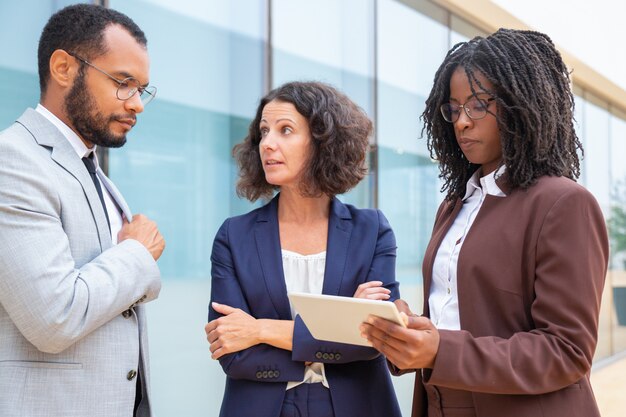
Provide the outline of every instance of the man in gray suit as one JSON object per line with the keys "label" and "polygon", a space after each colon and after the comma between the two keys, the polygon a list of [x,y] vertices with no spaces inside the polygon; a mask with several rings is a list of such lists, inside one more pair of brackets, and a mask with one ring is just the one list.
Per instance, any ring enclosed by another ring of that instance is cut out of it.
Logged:
{"label": "man in gray suit", "polygon": [[131,19],[121,13],[98,6],[81,4],[65,8],[51,17],[41,35],[38,54],[41,100],[36,109],[28,109],[12,126],[0,133],[0,416],[5,417],[111,417],[150,416],[149,378],[146,321],[143,304],[157,298],[161,287],[160,274],[156,262],[164,248],[164,241],[155,223],[142,215],[133,216],[118,190],[99,168],[94,154],[97,146],[121,147],[147,102],[156,94],[156,89],[148,86],[149,62],[144,34]]}

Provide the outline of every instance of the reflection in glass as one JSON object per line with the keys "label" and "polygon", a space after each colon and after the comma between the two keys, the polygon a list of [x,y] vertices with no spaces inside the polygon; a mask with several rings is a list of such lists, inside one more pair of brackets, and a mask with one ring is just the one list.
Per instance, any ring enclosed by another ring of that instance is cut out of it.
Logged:
{"label": "reflection in glass", "polygon": [[[321,0],[313,2],[306,0],[273,0],[272,5],[272,88],[289,81],[300,80],[313,80],[329,83],[343,91],[372,117],[373,100],[372,93],[373,61],[373,0]],[[362,208],[370,206],[370,183],[366,177],[356,188],[344,195],[339,197],[342,201]]]}
{"label": "reflection in glass", "polygon": [[[253,206],[235,196],[235,168],[231,153],[232,146],[243,139],[259,98],[263,93],[265,29],[263,22],[265,6],[263,1],[209,2],[197,0],[181,0],[174,3],[161,0],[110,0],[110,6],[130,16],[146,33],[151,64],[150,83],[160,86],[158,96],[138,117],[138,125],[130,132],[127,146],[109,153],[109,173],[135,213],[143,213],[156,220],[168,244],[159,263],[163,279],[163,289],[158,301],[149,304],[152,404],[155,415],[195,417],[218,416],[225,376],[217,362],[211,361],[203,331],[210,294],[210,257],[213,239],[218,228],[227,217],[250,210]],[[181,89],[181,79],[187,87]]]}
{"label": "reflection in glass", "polygon": [[[611,258],[609,279],[606,284],[610,289],[613,301],[610,311],[612,318],[612,354],[626,349],[626,165],[623,160],[626,153],[626,121],[616,115],[610,115],[610,153],[611,183],[610,206],[608,221],[609,233],[611,241]],[[607,297],[602,301],[611,299]]]}

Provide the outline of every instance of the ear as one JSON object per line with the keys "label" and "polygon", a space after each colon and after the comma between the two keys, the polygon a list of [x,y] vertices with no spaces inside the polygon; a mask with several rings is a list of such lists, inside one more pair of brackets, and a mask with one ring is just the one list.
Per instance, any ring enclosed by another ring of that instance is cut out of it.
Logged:
{"label": "ear", "polygon": [[78,72],[80,62],[75,58],[62,49],[57,49],[52,54],[49,61],[50,69],[50,81],[56,84],[62,88],[68,88],[72,86],[75,77]]}

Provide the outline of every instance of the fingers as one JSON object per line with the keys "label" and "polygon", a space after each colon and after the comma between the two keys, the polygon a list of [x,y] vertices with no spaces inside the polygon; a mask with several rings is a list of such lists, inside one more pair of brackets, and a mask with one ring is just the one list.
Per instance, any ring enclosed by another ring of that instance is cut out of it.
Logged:
{"label": "fingers", "polygon": [[362,335],[378,350],[400,369],[409,369],[432,368],[439,348],[439,334],[437,329],[427,317],[408,317],[409,327],[405,328],[386,320],[371,315],[361,326]]}
{"label": "fingers", "polygon": [[165,240],[159,231],[156,223],[142,214],[136,214],[133,217],[131,222],[125,221],[121,229],[118,234],[118,242],[121,242],[127,239],[132,239],[136,240],[144,246],[151,254],[155,260],[159,259],[165,247]]}
{"label": "fingers", "polygon": [[366,320],[365,324],[371,324],[372,328],[390,335],[397,338],[402,338],[405,334],[403,327],[393,322],[376,316],[370,315]]}
{"label": "fingers", "polygon": [[225,335],[221,334],[218,328],[219,323],[218,319],[210,322],[205,325],[205,331],[207,336],[207,340],[210,345],[209,350],[211,353],[211,358],[215,360],[228,353],[224,347],[225,341],[224,339]]}
{"label": "fingers", "polygon": [[420,330],[430,330],[437,329],[431,321],[431,320],[426,317],[418,316],[409,316],[408,319],[407,327],[411,329]]}
{"label": "fingers", "polygon": [[393,363],[396,364],[395,361],[403,357],[404,353],[404,349],[402,344],[397,344],[397,340],[387,337],[388,338],[383,337],[382,339],[376,338],[369,340],[373,347],[380,352]]}
{"label": "fingers", "polygon": [[219,341],[215,342],[210,345],[211,358],[215,360],[217,360],[221,357],[228,353],[229,353],[225,347]]}
{"label": "fingers", "polygon": [[390,290],[382,286],[384,282],[380,281],[368,281],[358,286],[356,292],[355,290],[354,298],[358,298],[378,300],[386,300],[390,298]]}
{"label": "fingers", "polygon": [[[361,326],[362,335],[378,350],[384,353],[382,349],[386,346],[391,347],[397,350],[401,350],[407,339],[406,335],[397,332],[387,331],[382,330],[368,323],[363,323]],[[399,326],[395,325],[399,329],[403,329]]]}
{"label": "fingers", "polygon": [[[209,333],[212,331],[216,328],[216,320],[213,320],[205,325],[205,332],[207,336],[207,340],[208,339]],[[209,341],[210,343],[210,340]]]}
{"label": "fingers", "polygon": [[211,305],[214,310],[219,313],[224,315],[228,315],[237,312],[239,309],[223,304],[215,303],[217,302],[212,302]]}
{"label": "fingers", "polygon": [[394,304],[395,304],[398,310],[398,311],[403,312],[408,316],[414,316],[415,314],[410,310],[409,306],[405,301],[401,299],[396,299],[398,300],[394,300]]}
{"label": "fingers", "polygon": [[405,326],[406,327],[408,327],[409,321],[409,317],[404,313],[406,312],[400,312],[399,314],[401,319]]}

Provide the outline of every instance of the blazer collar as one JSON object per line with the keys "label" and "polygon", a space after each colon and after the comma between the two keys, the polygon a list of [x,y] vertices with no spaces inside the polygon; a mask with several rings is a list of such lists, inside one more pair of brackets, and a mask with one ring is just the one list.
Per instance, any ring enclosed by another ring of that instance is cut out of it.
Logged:
{"label": "blazer collar", "polygon": [[45,117],[34,110],[29,108],[25,112],[16,122],[20,124],[30,133],[38,144],[51,150],[50,158],[54,161],[71,175],[80,183],[91,210],[91,213],[94,218],[100,242],[101,250],[109,248],[112,244],[110,232],[106,218],[98,195],[92,180],[84,165],[69,142],[57,128],[48,120]]}
{"label": "blazer collar", "polygon": [[434,262],[438,249],[462,207],[463,202],[459,197],[452,202],[445,202],[444,212],[440,215],[443,219],[440,225],[436,224],[425,254],[423,260],[424,294],[423,313],[430,317],[428,299],[432,282],[432,275],[434,267]]}
{"label": "blazer collar", "polygon": [[334,295],[339,295],[345,269],[352,230],[353,226],[352,217],[347,207],[336,198],[332,199],[330,212],[328,230],[327,253],[324,277],[323,294]]}
{"label": "blazer collar", "polygon": [[[266,205],[259,209],[254,230],[254,235],[264,280],[268,293],[276,311],[281,319],[291,318],[290,305],[288,300],[283,268],[277,213],[279,193]],[[353,227],[351,214],[347,207],[337,199],[332,198],[329,218],[326,259],[323,288],[323,294],[337,295],[340,289],[346,262],[351,233]]]}

